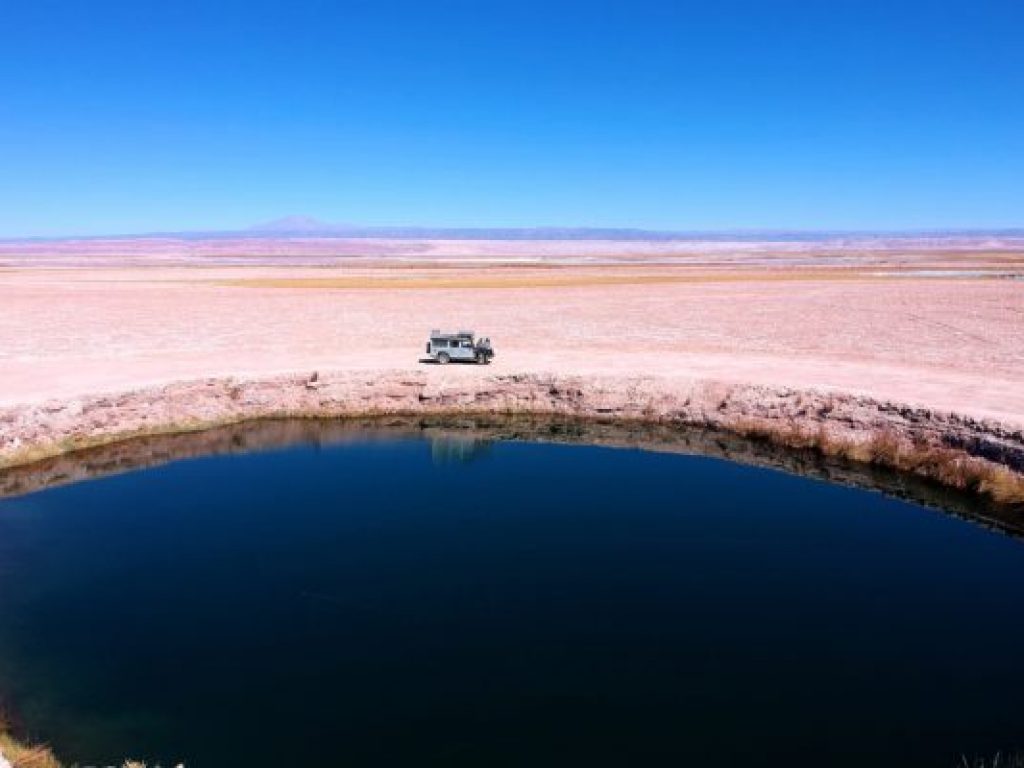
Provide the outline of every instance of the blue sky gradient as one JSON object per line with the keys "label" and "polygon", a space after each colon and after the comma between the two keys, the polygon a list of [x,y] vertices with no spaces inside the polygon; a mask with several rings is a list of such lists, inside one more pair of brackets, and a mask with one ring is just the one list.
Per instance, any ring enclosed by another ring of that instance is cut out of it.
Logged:
{"label": "blue sky gradient", "polygon": [[1024,226],[1024,2],[915,0],[719,2],[487,2],[311,2],[80,2],[4,2],[0,54],[0,237],[239,228],[292,213],[361,225],[492,226],[577,225],[684,229],[775,228],[820,229],[896,229]]}

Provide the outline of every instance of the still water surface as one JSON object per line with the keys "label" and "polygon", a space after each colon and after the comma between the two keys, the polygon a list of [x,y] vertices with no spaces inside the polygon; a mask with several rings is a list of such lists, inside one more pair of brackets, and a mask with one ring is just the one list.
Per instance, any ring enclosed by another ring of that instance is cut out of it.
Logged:
{"label": "still water surface", "polygon": [[128,757],[189,766],[531,765],[874,766],[954,765],[960,756],[1024,746],[1024,544],[944,514],[872,493],[714,459],[592,447],[499,442],[454,461],[424,439],[404,438],[201,458],[0,501],[0,695],[25,733],[49,741],[67,763],[106,764]]}

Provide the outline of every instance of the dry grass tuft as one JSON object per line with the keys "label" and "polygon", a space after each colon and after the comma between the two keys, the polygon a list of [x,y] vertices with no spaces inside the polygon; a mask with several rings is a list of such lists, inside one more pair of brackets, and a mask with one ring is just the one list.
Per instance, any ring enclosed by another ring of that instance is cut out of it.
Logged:
{"label": "dry grass tuft", "polygon": [[[11,764],[12,768],[64,768],[48,746],[42,745],[26,745],[16,740],[8,733],[6,724],[0,719],[0,754]],[[123,763],[123,768],[147,768],[146,763],[132,760],[128,760]]]}
{"label": "dry grass tuft", "polygon": [[979,480],[978,488],[1000,503],[1024,505],[1024,477],[1003,467],[994,467]]}
{"label": "dry grass tuft", "polygon": [[0,752],[9,761],[13,768],[61,768],[61,765],[48,747],[40,745],[30,746],[23,745],[15,740],[7,733],[0,733]]}
{"label": "dry grass tuft", "polygon": [[896,467],[905,461],[906,455],[899,437],[893,429],[884,428],[872,434],[866,449],[870,463],[888,467]]}
{"label": "dry grass tuft", "polygon": [[730,422],[729,427],[742,436],[764,440],[792,448],[816,450],[826,455],[910,473],[933,480],[945,486],[985,495],[997,503],[1007,505],[1024,505],[1024,476],[1006,467],[983,458],[969,455],[960,450],[936,445],[923,440],[911,441],[890,427],[881,427],[865,441],[832,434],[822,425],[817,430],[790,421],[746,418]]}

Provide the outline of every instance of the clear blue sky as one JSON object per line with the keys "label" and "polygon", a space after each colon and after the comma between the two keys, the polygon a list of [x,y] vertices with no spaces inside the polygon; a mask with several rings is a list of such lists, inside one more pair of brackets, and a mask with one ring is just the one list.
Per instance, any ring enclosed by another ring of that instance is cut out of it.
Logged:
{"label": "clear blue sky", "polygon": [[118,233],[239,227],[293,213],[353,224],[633,226],[674,229],[759,228],[885,228],[1024,226],[1024,3],[1020,0],[831,0],[570,2],[518,0],[315,2],[9,0],[0,17],[0,236]]}

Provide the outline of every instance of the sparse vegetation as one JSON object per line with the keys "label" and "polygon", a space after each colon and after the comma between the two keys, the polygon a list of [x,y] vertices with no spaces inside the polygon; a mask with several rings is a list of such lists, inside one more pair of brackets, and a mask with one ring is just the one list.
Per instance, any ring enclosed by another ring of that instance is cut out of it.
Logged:
{"label": "sparse vegetation", "polygon": [[826,455],[910,473],[933,480],[948,487],[983,494],[1000,504],[1013,505],[1024,504],[1024,476],[1004,466],[979,457],[972,456],[959,449],[942,447],[921,440],[913,441],[900,437],[893,428],[881,428],[864,441],[830,434],[823,426],[813,429],[790,421],[759,419],[745,419],[732,422],[729,426],[742,436],[766,440],[789,447],[815,449]]}
{"label": "sparse vegetation", "polygon": [[[13,768],[63,768],[62,764],[47,745],[27,745],[16,739],[11,735],[5,722],[0,718],[0,755],[8,761]],[[146,762],[127,760],[123,763],[122,768],[147,768]]]}
{"label": "sparse vegetation", "polygon": [[4,722],[0,721],[0,752],[10,763],[13,768],[61,768],[61,764],[46,745],[26,745],[16,740],[10,735]]}

